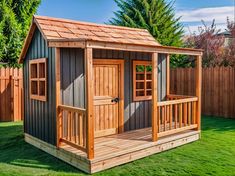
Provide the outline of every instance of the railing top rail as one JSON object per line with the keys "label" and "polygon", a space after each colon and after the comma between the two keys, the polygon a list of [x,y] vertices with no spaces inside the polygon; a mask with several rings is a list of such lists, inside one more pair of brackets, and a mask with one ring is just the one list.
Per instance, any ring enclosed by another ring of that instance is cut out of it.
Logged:
{"label": "railing top rail", "polygon": [[65,110],[74,112],[85,113],[86,111],[86,109],[74,107],[72,106],[62,105],[58,105],[59,108]]}
{"label": "railing top rail", "polygon": [[169,98],[193,98],[196,96],[183,95],[170,94],[166,96]]}
{"label": "railing top rail", "polygon": [[160,102],[157,103],[157,106],[161,106],[170,105],[178,104],[185,103],[198,101],[198,98],[196,97],[192,97],[194,98],[186,98],[182,99],[172,100]]}

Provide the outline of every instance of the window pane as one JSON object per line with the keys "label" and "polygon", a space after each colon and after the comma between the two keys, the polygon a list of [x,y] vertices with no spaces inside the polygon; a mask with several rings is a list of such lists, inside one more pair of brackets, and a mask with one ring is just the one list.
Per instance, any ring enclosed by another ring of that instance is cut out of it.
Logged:
{"label": "window pane", "polygon": [[31,94],[36,95],[38,95],[38,81],[31,81]]}
{"label": "window pane", "polygon": [[147,74],[146,78],[147,76],[147,80],[152,80],[152,74]]}
{"label": "window pane", "polygon": [[144,72],[145,70],[145,66],[143,65],[137,65],[136,68],[136,72]]}
{"label": "window pane", "polygon": [[31,71],[30,69],[31,78],[37,78],[37,64],[31,64],[30,67]]}
{"label": "window pane", "polygon": [[147,96],[151,96],[152,95],[152,91],[148,90],[147,92]]}
{"label": "window pane", "polygon": [[144,80],[144,74],[136,74],[136,80]]}
{"label": "window pane", "polygon": [[41,96],[45,96],[45,81],[40,81],[39,84],[39,95]]}
{"label": "window pane", "polygon": [[144,89],[144,82],[137,82],[136,85],[136,89]]}
{"label": "window pane", "polygon": [[144,96],[144,91],[137,91],[136,94],[136,96]]}
{"label": "window pane", "polygon": [[39,78],[45,78],[45,63],[39,63]]}
{"label": "window pane", "polygon": [[152,66],[148,65],[147,67],[146,65],[146,72],[152,72]]}
{"label": "window pane", "polygon": [[147,82],[147,89],[152,89],[152,82]]}

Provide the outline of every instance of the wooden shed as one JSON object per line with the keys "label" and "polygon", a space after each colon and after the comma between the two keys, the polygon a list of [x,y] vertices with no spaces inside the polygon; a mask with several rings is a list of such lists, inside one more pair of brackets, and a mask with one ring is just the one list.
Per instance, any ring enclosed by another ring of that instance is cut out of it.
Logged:
{"label": "wooden shed", "polygon": [[[24,45],[19,61],[23,66],[24,92],[24,123],[25,141],[88,173],[93,173],[157,153],[200,139],[201,85],[201,62],[202,50],[169,47],[160,45],[150,34],[147,30],[107,25],[102,25],[48,17],[34,16],[32,24]],[[184,54],[195,58],[196,68],[196,91],[194,96],[170,95],[170,54]]]}

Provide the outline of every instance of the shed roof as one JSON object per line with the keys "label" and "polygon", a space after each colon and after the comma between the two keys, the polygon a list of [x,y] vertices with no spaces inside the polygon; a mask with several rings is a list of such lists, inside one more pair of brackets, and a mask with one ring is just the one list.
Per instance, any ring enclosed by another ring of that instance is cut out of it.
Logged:
{"label": "shed roof", "polygon": [[77,21],[64,19],[40,16],[34,16],[34,20],[37,25],[44,36],[46,40],[51,41],[64,40],[62,41],[70,40],[68,41],[75,40],[83,40],[109,42],[128,44],[147,45],[158,46],[160,45],[146,29],[141,29],[115,26],[111,25],[97,24]]}
{"label": "shed roof", "polygon": [[118,48],[124,49],[125,47],[130,46],[129,49],[135,46],[142,49],[144,51],[159,51],[163,53],[169,53],[178,54],[180,53],[192,55],[202,55],[202,50],[191,49],[170,47],[160,45],[154,38],[146,29],[142,29],[125,27],[111,25],[90,23],[64,19],[50,17],[40,16],[34,16],[32,24],[30,30],[26,39],[19,59],[19,63],[22,63],[25,56],[29,47],[34,34],[35,29],[38,28],[42,34],[47,43],[51,46],[50,43],[73,42],[78,43],[76,42],[83,43],[86,41],[90,42],[94,41],[95,42],[105,43],[105,47],[108,44],[122,44]]}

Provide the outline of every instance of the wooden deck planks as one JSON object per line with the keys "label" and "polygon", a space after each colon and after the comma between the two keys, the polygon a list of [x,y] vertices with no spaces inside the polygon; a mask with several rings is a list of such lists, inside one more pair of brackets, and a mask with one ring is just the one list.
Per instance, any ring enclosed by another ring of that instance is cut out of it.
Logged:
{"label": "wooden deck planks", "polygon": [[[151,128],[143,128],[145,129],[136,130],[124,133],[96,138],[94,142],[94,159],[87,159],[87,154],[68,145],[64,144],[58,149],[55,147],[29,135],[25,134],[25,141],[37,147],[70,164],[88,173],[94,173],[100,171],[122,164],[126,163],[157,153],[189,143],[198,140],[200,132],[194,130],[190,130],[172,135],[164,137],[159,137],[159,140],[155,142],[152,142],[152,132]],[[173,127],[176,124],[172,124]]]}

